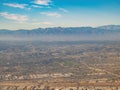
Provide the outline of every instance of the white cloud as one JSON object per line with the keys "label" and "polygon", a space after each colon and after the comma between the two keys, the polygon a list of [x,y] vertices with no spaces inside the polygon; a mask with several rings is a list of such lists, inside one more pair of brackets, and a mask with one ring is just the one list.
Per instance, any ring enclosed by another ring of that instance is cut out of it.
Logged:
{"label": "white cloud", "polygon": [[35,0],[35,4],[43,5],[48,6],[49,6],[49,4],[53,1],[49,0]]}
{"label": "white cloud", "polygon": [[21,4],[13,3],[15,4],[11,3],[4,3],[4,5],[16,8],[24,9],[27,5],[25,4]]}
{"label": "white cloud", "polygon": [[43,8],[43,6],[33,5],[32,6],[32,7],[37,8]]}
{"label": "white cloud", "polygon": [[57,17],[57,18],[61,17],[61,14],[60,14],[56,12],[41,12],[40,14],[48,16]]}
{"label": "white cloud", "polygon": [[49,22],[42,22],[42,24],[47,25],[53,25],[53,23]]}
{"label": "white cloud", "polygon": [[30,7],[25,9],[30,10],[33,8]]}
{"label": "white cloud", "polygon": [[[37,22],[32,22],[29,24],[36,25],[55,25],[53,23],[48,21],[42,22],[35,21]],[[34,20],[33,19],[33,21],[34,21]]]}
{"label": "white cloud", "polygon": [[0,16],[2,16],[7,19],[12,20],[18,21],[19,22],[23,22],[28,20],[28,17],[25,15],[12,14],[11,14],[7,12],[2,12],[1,11]]}
{"label": "white cloud", "polygon": [[63,8],[60,8],[58,9],[66,13],[69,12],[69,11]]}

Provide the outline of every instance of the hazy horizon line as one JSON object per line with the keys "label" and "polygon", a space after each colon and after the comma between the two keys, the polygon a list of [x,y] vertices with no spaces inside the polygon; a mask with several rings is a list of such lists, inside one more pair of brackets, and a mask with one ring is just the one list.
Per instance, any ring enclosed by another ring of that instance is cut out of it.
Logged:
{"label": "hazy horizon line", "polygon": [[30,28],[32,29],[27,28],[15,29],[1,28],[0,29],[1,30],[8,30],[12,31],[23,30],[30,30],[37,29],[41,28],[41,29],[54,28],[70,28],[83,27],[88,27],[95,28],[103,26],[113,26],[111,25],[115,26],[119,26],[120,24],[103,24],[105,25],[91,26],[93,25],[89,26],[91,25],[88,25],[84,26],[86,25],[80,26],[56,26],[46,27],[42,27]]}

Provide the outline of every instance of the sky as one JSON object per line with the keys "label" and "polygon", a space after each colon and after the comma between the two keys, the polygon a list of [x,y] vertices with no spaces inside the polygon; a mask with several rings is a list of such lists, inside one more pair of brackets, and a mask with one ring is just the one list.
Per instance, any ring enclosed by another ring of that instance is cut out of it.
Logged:
{"label": "sky", "polygon": [[95,27],[105,25],[120,25],[120,0],[0,0],[0,29],[18,30],[19,29],[28,29],[28,30],[36,28],[59,27],[71,27],[90,26]]}

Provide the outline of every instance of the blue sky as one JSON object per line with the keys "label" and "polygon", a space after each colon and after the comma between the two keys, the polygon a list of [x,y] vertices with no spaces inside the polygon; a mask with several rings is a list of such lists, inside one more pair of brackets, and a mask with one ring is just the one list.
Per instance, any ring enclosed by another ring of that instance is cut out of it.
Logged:
{"label": "blue sky", "polygon": [[57,26],[66,27],[73,27],[88,26],[92,26],[94,27],[103,25],[114,24],[120,25],[120,0],[0,0],[0,29],[9,29],[13,30],[22,29],[30,29],[42,27],[42,28],[51,27],[59,27]]}

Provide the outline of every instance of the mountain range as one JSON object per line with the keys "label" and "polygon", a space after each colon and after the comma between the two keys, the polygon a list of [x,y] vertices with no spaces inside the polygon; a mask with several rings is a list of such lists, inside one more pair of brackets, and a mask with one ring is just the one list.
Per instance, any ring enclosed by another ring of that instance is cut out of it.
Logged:
{"label": "mountain range", "polygon": [[31,35],[35,35],[46,34],[103,34],[108,33],[106,34],[111,33],[120,33],[120,25],[105,25],[107,26],[102,26],[94,28],[92,27],[70,27],[66,28],[62,27],[46,28],[40,28],[29,30],[22,30],[24,29],[18,30],[13,30],[1,29],[0,31],[0,35],[14,35],[17,36],[15,35],[19,36],[17,35],[22,36],[26,35],[24,36],[29,35],[27,36]]}
{"label": "mountain range", "polygon": [[[104,37],[104,39],[108,38],[111,39],[115,39],[113,38],[117,39],[115,38],[119,39],[120,33],[120,25],[105,25],[107,26],[94,27],[96,28],[90,27],[66,27],[68,28],[62,27],[46,28],[40,28],[29,30],[22,30],[24,29],[18,30],[11,30],[1,29],[0,32],[0,38],[4,39],[2,38],[5,37],[22,37],[20,38],[27,37],[41,37],[41,38],[44,36],[48,36],[47,37],[48,38],[49,35],[51,39],[51,37],[54,38],[52,37],[56,38],[61,37],[58,39],[60,39],[64,37],[71,39],[74,39],[71,37],[77,37],[78,40],[79,37],[84,38],[82,37],[90,39],[92,36],[93,40],[94,38],[98,38],[99,39]],[[45,37],[43,38],[47,38]]]}

